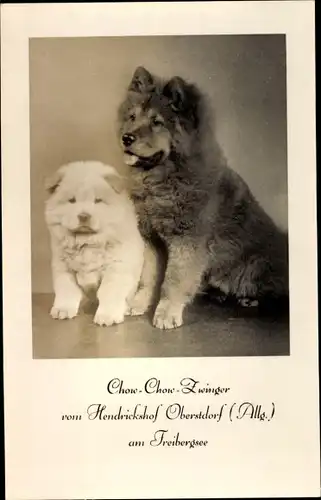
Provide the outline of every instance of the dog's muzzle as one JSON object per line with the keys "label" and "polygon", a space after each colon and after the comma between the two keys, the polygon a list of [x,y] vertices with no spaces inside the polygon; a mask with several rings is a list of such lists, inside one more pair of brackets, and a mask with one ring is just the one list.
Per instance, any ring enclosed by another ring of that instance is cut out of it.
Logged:
{"label": "dog's muzzle", "polygon": [[164,158],[164,152],[162,151],[157,152],[152,155],[148,157],[139,156],[127,150],[124,151],[126,158],[125,160],[126,164],[132,167],[141,169],[146,171],[151,169],[155,167],[161,163]]}

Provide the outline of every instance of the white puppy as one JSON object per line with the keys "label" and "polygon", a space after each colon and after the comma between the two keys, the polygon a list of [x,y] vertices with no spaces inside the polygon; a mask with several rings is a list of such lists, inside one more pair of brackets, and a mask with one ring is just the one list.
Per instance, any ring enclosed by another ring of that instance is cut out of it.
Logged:
{"label": "white puppy", "polygon": [[[55,298],[51,313],[52,317],[60,319],[72,318],[77,315],[83,294],[95,289],[99,303],[94,320],[99,325],[109,325],[123,322],[126,313],[140,314],[146,311],[152,300],[154,275],[152,275],[149,286],[135,296],[139,283],[144,261],[144,243],[139,232],[134,207],[125,190],[122,178],[118,175],[114,168],[98,162],[75,162],[62,167],[57,172],[48,182],[47,187],[50,195],[46,203],[45,217],[51,235],[52,269]],[[148,251],[149,258],[155,259],[154,251]]]}

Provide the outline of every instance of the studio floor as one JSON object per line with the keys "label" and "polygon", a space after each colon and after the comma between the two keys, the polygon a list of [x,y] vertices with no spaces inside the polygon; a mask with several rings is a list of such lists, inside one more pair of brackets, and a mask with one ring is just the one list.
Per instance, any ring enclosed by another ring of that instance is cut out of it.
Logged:
{"label": "studio floor", "polygon": [[44,359],[130,357],[184,357],[227,356],[254,356],[289,355],[289,328],[288,317],[280,317],[276,320],[269,317],[258,317],[256,312],[250,309],[240,310],[215,304],[207,299],[200,298],[185,311],[185,324],[177,330],[162,331],[152,327],[150,317],[146,316],[126,318],[125,323],[109,327],[98,327],[92,322],[94,311],[89,309],[83,311],[73,320],[53,320],[49,314],[53,299],[51,294],[33,294],[33,358]]}

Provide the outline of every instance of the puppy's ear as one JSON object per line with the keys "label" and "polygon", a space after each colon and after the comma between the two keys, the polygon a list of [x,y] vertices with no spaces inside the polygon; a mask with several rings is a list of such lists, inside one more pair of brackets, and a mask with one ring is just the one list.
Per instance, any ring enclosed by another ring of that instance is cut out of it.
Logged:
{"label": "puppy's ear", "polygon": [[176,76],[169,80],[165,86],[163,90],[164,95],[169,98],[171,106],[174,111],[181,111],[186,108],[187,92],[187,86],[184,80],[180,77]]}
{"label": "puppy's ear", "polygon": [[105,179],[115,192],[119,194],[125,189],[125,179],[117,173],[114,169],[110,169],[104,176]]}
{"label": "puppy's ear", "polygon": [[47,191],[49,194],[53,194],[56,190],[60,184],[62,180],[63,176],[63,172],[60,169],[51,176],[45,179],[45,187]]}
{"label": "puppy's ear", "polygon": [[140,66],[135,71],[130,84],[128,90],[133,92],[142,93],[146,92],[152,88],[154,84],[154,80],[152,76],[144,67]]}

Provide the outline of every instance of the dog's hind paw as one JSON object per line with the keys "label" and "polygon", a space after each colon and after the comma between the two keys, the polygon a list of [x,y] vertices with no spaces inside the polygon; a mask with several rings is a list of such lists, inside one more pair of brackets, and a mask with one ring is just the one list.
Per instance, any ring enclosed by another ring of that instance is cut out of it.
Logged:
{"label": "dog's hind paw", "polygon": [[50,312],[50,315],[55,319],[59,319],[63,320],[64,319],[71,319],[77,316],[78,310],[78,308],[72,307],[57,307],[53,306]]}
{"label": "dog's hind paw", "polygon": [[129,307],[126,312],[125,315],[128,316],[137,316],[144,315],[147,311],[147,309],[138,307]]}
{"label": "dog's hind paw", "polygon": [[239,298],[237,301],[240,306],[246,308],[258,307],[259,306],[259,302],[257,299],[243,298]]}
{"label": "dog's hind paw", "polygon": [[155,312],[153,320],[153,326],[160,329],[173,329],[182,326],[183,322],[182,314],[183,310],[182,306],[175,306],[171,305],[168,301],[163,301],[165,302],[160,301]]}
{"label": "dog's hind paw", "polygon": [[133,298],[129,303],[127,308],[126,315],[135,316],[142,315],[146,313],[150,307],[152,302],[151,297],[149,290],[143,288],[139,290],[138,291]]}

